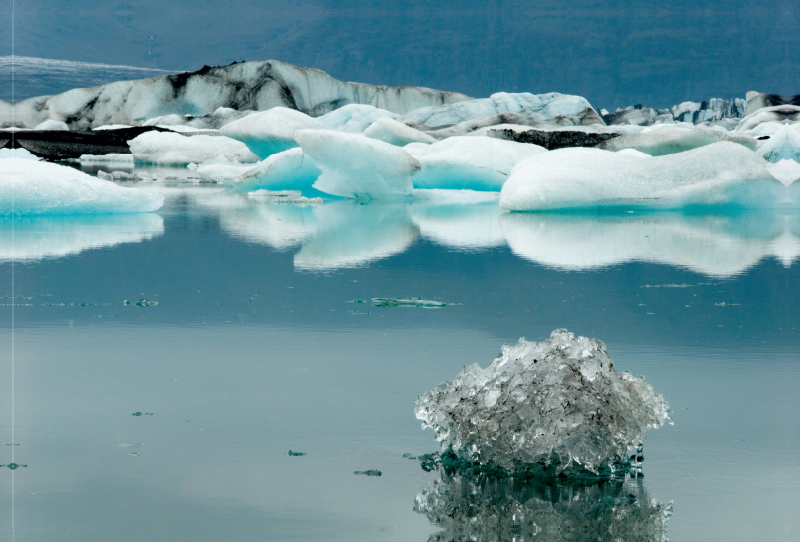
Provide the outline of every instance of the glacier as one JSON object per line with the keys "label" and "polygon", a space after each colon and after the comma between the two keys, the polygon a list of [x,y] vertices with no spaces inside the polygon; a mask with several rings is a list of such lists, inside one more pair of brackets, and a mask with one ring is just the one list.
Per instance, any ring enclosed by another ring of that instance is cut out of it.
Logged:
{"label": "glacier", "polygon": [[313,186],[317,189],[328,194],[350,198],[365,199],[385,199],[411,195],[412,188],[412,176],[420,170],[420,163],[403,149],[359,134],[352,134],[330,130],[298,130],[294,136],[306,155],[310,155],[322,173]]}
{"label": "glacier", "polygon": [[788,197],[785,187],[769,173],[768,164],[761,156],[736,143],[719,142],[681,153],[649,158],[640,157],[591,148],[562,149],[537,155],[521,162],[516,166],[501,190],[500,207],[512,211],[524,211],[629,206],[661,209],[703,205],[729,205],[748,208],[772,207],[783,203]]}
{"label": "glacier", "polygon": [[[557,329],[544,341],[537,343],[521,338],[516,345],[504,345],[498,357],[484,370],[476,364],[467,366],[453,381],[443,383],[417,398],[415,414],[425,428],[433,428],[445,456],[451,457],[465,473],[498,472],[525,478],[544,477],[615,478],[641,464],[641,447],[650,428],[657,428],[670,421],[668,403],[642,378],[637,378],[627,372],[617,373],[604,343],[596,339],[577,336],[565,329]],[[629,450],[637,450],[631,458]]]}
{"label": "glacier", "polygon": [[136,188],[121,187],[109,181],[102,180],[72,168],[48,162],[13,158],[0,158],[0,215],[57,215],[138,213],[155,211],[163,205],[164,199],[163,195],[152,193]]}

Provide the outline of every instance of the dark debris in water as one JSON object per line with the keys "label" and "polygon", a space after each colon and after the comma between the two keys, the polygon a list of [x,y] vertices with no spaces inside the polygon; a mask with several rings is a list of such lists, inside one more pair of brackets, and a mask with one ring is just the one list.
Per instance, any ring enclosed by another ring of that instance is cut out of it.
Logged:
{"label": "dark debris in water", "polygon": [[137,411],[131,415],[139,417],[140,416],[153,416],[153,413],[145,413]]}
{"label": "dark debris in water", "polygon": [[291,456],[297,457],[302,456],[306,456],[307,454],[308,453],[300,452],[295,452],[291,450],[289,450],[288,455]]}
{"label": "dark debris in water", "polygon": [[16,470],[18,468],[23,467],[27,467],[27,465],[14,463],[9,463],[11,464],[4,465],[0,465],[0,468],[5,467],[6,467],[12,470]]}
{"label": "dark debris in water", "polygon": [[123,304],[127,306],[130,305],[134,305],[138,307],[147,307],[154,306],[158,305],[158,302],[145,299],[140,299],[134,303],[128,300],[123,300]]}
{"label": "dark debris in water", "polygon": [[359,471],[354,471],[354,474],[357,475],[376,476],[378,477],[382,476],[382,472],[378,470],[372,469],[371,470]]}

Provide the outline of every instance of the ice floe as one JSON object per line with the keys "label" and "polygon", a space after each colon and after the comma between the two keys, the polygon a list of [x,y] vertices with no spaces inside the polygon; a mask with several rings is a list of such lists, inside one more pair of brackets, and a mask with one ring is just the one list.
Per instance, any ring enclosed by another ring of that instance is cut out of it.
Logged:
{"label": "ice floe", "polygon": [[[476,364],[467,366],[453,381],[443,383],[417,398],[415,412],[425,428],[433,428],[445,454],[451,453],[467,472],[497,471],[530,477],[587,477],[610,478],[626,474],[630,467],[641,465],[641,447],[650,428],[657,428],[669,421],[668,403],[647,382],[627,372],[617,373],[603,343],[596,339],[578,337],[564,329],[557,329],[548,339],[538,343],[520,339],[516,345],[504,345],[500,354],[485,370]],[[631,460],[628,452],[637,450]]]}
{"label": "ice floe", "polygon": [[185,165],[191,163],[201,163],[219,156],[223,156],[231,162],[248,163],[254,163],[258,161],[258,157],[249,150],[246,145],[239,141],[223,136],[197,135],[189,137],[177,133],[167,132],[150,131],[142,134],[128,142],[135,161],[141,163],[152,163],[162,165]]}
{"label": "ice floe", "polygon": [[750,136],[731,135],[712,129],[672,127],[672,126],[654,130],[646,130],[641,133],[622,135],[598,144],[597,148],[615,151],[626,149],[633,149],[654,156],[659,156],[683,152],[721,141],[728,141],[742,145],[751,150],[756,150],[756,140]]}
{"label": "ice floe", "polygon": [[380,119],[396,119],[399,115],[369,105],[355,104],[349,104],[334,110],[318,118],[325,128],[350,133],[363,133],[371,124]]}
{"label": "ice floe", "polygon": [[455,136],[430,145],[418,143],[407,145],[404,149],[420,162],[421,170],[413,178],[414,188],[461,189],[499,191],[502,187],[513,167],[524,159],[545,152],[545,149],[536,145],[501,140],[483,136]]}
{"label": "ice floe", "polygon": [[412,176],[420,170],[420,163],[404,150],[384,142],[358,135],[329,130],[298,130],[294,136],[306,155],[311,156],[322,173],[314,185],[316,189],[329,194],[351,198],[368,199],[384,199],[410,195],[412,190]]}
{"label": "ice floe", "polygon": [[792,125],[784,125],[759,147],[758,151],[768,162],[778,162],[782,160],[791,160],[796,162],[800,162],[800,134]]}
{"label": "ice floe", "polygon": [[250,150],[263,159],[275,154],[298,146],[295,137],[295,132],[302,129],[325,129],[326,127],[321,121],[296,110],[280,107],[276,107],[266,111],[252,114],[223,126],[220,131],[224,135],[242,142],[246,144]]}
{"label": "ice floe", "polygon": [[686,152],[647,159],[596,149],[575,148],[552,151],[529,158],[515,167],[502,189],[500,204],[506,210],[523,211],[622,206],[632,206],[656,208],[676,208],[701,205],[730,205],[755,208],[775,206],[782,203],[787,196],[785,189],[768,171],[766,161],[758,154],[734,143],[719,142]]}
{"label": "ice floe", "polygon": [[363,131],[363,135],[370,138],[383,141],[390,144],[401,147],[411,143],[419,143],[428,144],[433,143],[437,140],[423,132],[391,118],[379,118]]}
{"label": "ice floe", "polygon": [[135,213],[153,211],[163,206],[164,196],[135,188],[121,187],[112,182],[99,179],[72,168],[47,162],[24,159],[2,158],[0,162],[0,215],[57,215]]}
{"label": "ice floe", "polygon": [[299,147],[272,155],[237,177],[226,181],[229,185],[243,191],[252,191],[261,189],[270,190],[310,190],[318,178],[321,172],[312,158],[304,153]]}
{"label": "ice floe", "polygon": [[[45,216],[7,217],[0,219],[0,261],[30,262],[73,255],[91,249],[112,247],[120,244],[141,242],[162,235],[164,231],[163,217],[152,213],[139,213],[137,214],[54,217]],[[14,230],[13,243],[10,231],[13,223]]]}

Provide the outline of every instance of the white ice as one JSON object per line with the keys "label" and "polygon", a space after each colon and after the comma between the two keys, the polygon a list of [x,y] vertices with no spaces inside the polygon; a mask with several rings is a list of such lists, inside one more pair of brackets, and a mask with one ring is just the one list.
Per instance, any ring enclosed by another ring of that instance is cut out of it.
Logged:
{"label": "white ice", "polygon": [[349,104],[328,113],[317,118],[326,128],[351,133],[363,133],[371,124],[380,119],[397,119],[399,115],[369,105],[353,104]]}
{"label": "white ice", "polygon": [[57,120],[48,119],[37,125],[34,129],[44,131],[69,131],[69,126],[65,122]]}
{"label": "white ice", "polygon": [[252,114],[223,126],[219,131],[224,135],[242,142],[246,144],[250,150],[263,159],[275,154],[298,146],[295,137],[295,131],[303,129],[324,129],[325,125],[321,121],[298,111],[282,107],[276,107],[266,111]]}
{"label": "white ice", "polygon": [[681,127],[665,126],[665,127],[653,130],[646,130],[641,133],[622,135],[599,144],[598,148],[615,151],[626,149],[633,149],[654,156],[659,156],[683,152],[721,141],[729,141],[740,144],[751,150],[755,150],[756,142],[754,138],[742,135],[728,135],[718,130],[699,128],[686,129]]}
{"label": "white ice", "polygon": [[780,159],[775,164],[768,166],[769,172],[777,179],[787,186],[790,185],[800,178],[800,163],[793,159]]}
{"label": "white ice", "polygon": [[135,188],[121,187],[112,182],[98,179],[73,168],[52,163],[25,159],[3,158],[0,162],[0,215],[61,215],[135,213],[153,211],[163,206],[164,196]]}
{"label": "white ice", "polygon": [[800,134],[792,125],[784,125],[759,147],[758,151],[768,162],[778,162],[782,160],[792,160],[800,163]]}
{"label": "white ice", "polygon": [[482,136],[455,136],[430,145],[417,143],[406,145],[405,150],[420,162],[421,171],[413,177],[414,188],[468,189],[475,190],[500,191],[513,167],[524,159],[548,151],[540,146],[503,140]]}
{"label": "white ice", "polygon": [[310,156],[322,172],[313,187],[323,192],[343,197],[363,199],[384,199],[410,195],[412,188],[412,176],[420,170],[419,162],[404,150],[384,142],[358,135],[329,130],[298,130],[294,136],[304,153]]}
{"label": "white ice", "polygon": [[141,134],[128,142],[135,161],[139,163],[152,163],[160,165],[185,165],[191,163],[201,163],[219,156],[223,156],[231,162],[248,163],[255,163],[259,159],[242,142],[223,136],[200,135],[186,136],[177,133],[150,131]]}
{"label": "white ice", "polygon": [[391,118],[379,118],[363,131],[363,135],[370,138],[382,141],[397,146],[402,147],[411,143],[421,143],[428,144],[433,143],[437,140],[423,132],[413,128]]}
{"label": "white ice", "polygon": [[523,113],[542,122],[564,125],[604,124],[602,120],[584,97],[553,93],[535,95],[528,93],[511,93],[499,92],[489,98],[479,99],[447,105],[420,108],[403,116],[398,120],[411,120],[434,128],[457,124],[471,119],[504,113]]}
{"label": "white ice", "polygon": [[110,163],[130,167],[134,167],[134,158],[133,154],[113,154],[96,155],[84,154],[79,157],[79,162],[88,164],[103,163],[103,164]]}
{"label": "white ice", "polygon": [[760,208],[782,203],[787,195],[785,189],[767,170],[768,163],[758,154],[734,143],[720,142],[681,153],[645,159],[592,148],[569,148],[543,153],[519,163],[514,169],[502,189],[500,203],[505,210],[524,211],[614,206],[632,206],[656,208],[677,208],[694,205],[718,205],[731,204],[742,207]]}
{"label": "white ice", "polygon": [[274,191],[279,190],[297,190],[306,191],[311,189],[321,173],[313,159],[299,148],[296,148],[272,155],[237,177],[229,180],[227,184],[243,191],[253,191],[261,189]]}

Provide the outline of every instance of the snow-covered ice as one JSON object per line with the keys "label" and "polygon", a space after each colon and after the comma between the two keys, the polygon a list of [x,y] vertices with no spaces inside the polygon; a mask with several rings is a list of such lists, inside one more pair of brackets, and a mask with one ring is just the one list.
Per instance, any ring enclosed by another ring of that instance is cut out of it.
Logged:
{"label": "snow-covered ice", "polygon": [[650,428],[660,427],[669,420],[668,404],[647,382],[627,372],[617,373],[603,343],[596,339],[578,337],[564,329],[556,329],[548,339],[538,343],[520,339],[516,345],[504,345],[499,356],[484,370],[476,364],[467,366],[453,381],[443,383],[417,398],[415,412],[425,428],[433,428],[444,452],[452,451],[459,460],[488,468],[498,468],[510,473],[524,472],[527,476],[581,476],[610,477],[625,473],[629,464],[628,452],[643,443]]}
{"label": "snow-covered ice", "polygon": [[384,199],[410,195],[412,190],[412,176],[420,170],[420,163],[404,150],[384,142],[358,135],[329,130],[300,130],[294,134],[304,153],[312,157],[317,167],[323,172],[313,186],[322,192],[343,197],[365,199]]}
{"label": "snow-covered ice", "polygon": [[369,105],[355,104],[350,104],[334,110],[318,118],[325,128],[351,133],[363,133],[371,124],[380,119],[397,119],[399,115]]}
{"label": "snow-covered ice", "polygon": [[500,206],[506,210],[521,211],[618,206],[635,206],[655,208],[676,208],[695,205],[729,205],[754,208],[767,207],[782,203],[787,196],[785,188],[767,170],[768,163],[758,154],[734,143],[719,142],[686,152],[647,159],[591,148],[574,148],[551,151],[529,158],[516,166],[501,190]]}
{"label": "snow-covered ice", "polygon": [[363,135],[374,139],[383,141],[390,144],[401,147],[411,143],[433,143],[437,140],[419,130],[413,128],[392,118],[379,118],[363,131]]}
{"label": "snow-covered ice", "polygon": [[604,124],[602,120],[586,99],[582,97],[555,93],[536,95],[529,93],[511,93],[499,92],[488,98],[474,100],[436,107],[426,107],[415,110],[403,116],[399,120],[411,120],[433,128],[453,125],[472,119],[505,113],[524,113],[540,122],[564,125],[575,125]]}
{"label": "snow-covered ice", "polygon": [[645,130],[641,133],[622,135],[601,143],[597,147],[603,149],[617,151],[624,149],[633,149],[654,156],[659,156],[683,152],[721,141],[728,141],[740,144],[751,150],[756,150],[756,141],[753,137],[738,135],[729,135],[721,131],[701,128],[664,127],[656,130]]}
{"label": "snow-covered ice", "polygon": [[134,213],[154,211],[163,205],[164,197],[159,194],[152,193],[136,188],[121,187],[112,182],[99,179],[72,168],[47,162],[23,159],[3,158],[0,162],[0,215],[64,215]]}
{"label": "snow-covered ice", "polygon": [[277,154],[272,155],[239,176],[227,181],[229,185],[243,191],[253,191],[261,189],[274,191],[279,190],[293,190],[308,191],[320,176],[321,172],[312,158],[304,153],[301,148],[294,148]]}
{"label": "snow-covered ice", "polygon": [[262,159],[298,146],[295,137],[295,132],[302,129],[323,129],[327,127],[318,119],[313,118],[301,112],[283,107],[277,107],[266,111],[252,114],[223,126],[220,131],[224,135],[242,142],[252,151]]}
{"label": "snow-covered ice", "polygon": [[513,167],[524,159],[545,152],[545,149],[536,145],[502,140],[483,136],[455,136],[430,145],[417,143],[406,145],[405,150],[420,162],[421,171],[413,177],[414,188],[468,189],[475,190],[500,191]]}
{"label": "snow-covered ice", "polygon": [[778,162],[782,160],[792,160],[800,163],[800,133],[791,125],[784,125],[759,147],[758,151],[768,162]]}
{"label": "snow-covered ice", "polygon": [[150,131],[141,134],[128,142],[135,161],[139,163],[152,163],[160,165],[186,165],[190,163],[201,163],[219,156],[223,156],[231,162],[248,163],[254,163],[258,161],[258,157],[249,150],[246,145],[239,141],[223,136],[197,135],[189,137],[177,133],[167,132]]}
{"label": "snow-covered ice", "polygon": [[48,119],[34,127],[34,130],[49,131],[69,131],[69,126],[65,122],[57,120]]}

